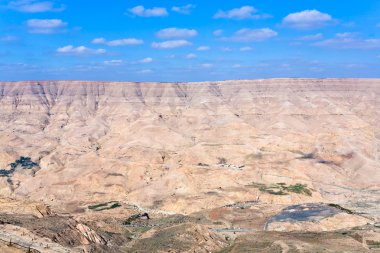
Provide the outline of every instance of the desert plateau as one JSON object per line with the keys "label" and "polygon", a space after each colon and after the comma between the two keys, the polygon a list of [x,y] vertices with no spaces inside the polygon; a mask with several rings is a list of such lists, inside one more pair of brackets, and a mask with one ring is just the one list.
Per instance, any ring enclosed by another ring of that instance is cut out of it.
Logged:
{"label": "desert plateau", "polygon": [[0,252],[239,252],[380,252],[380,79],[321,79],[285,78],[207,82],[174,83],[152,82],[38,81],[0,82]]}

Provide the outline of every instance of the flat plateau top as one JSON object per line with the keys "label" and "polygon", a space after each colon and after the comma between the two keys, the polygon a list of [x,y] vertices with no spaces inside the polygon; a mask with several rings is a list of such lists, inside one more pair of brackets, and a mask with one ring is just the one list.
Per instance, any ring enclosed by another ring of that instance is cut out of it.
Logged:
{"label": "flat plateau top", "polygon": [[341,83],[341,84],[348,83],[355,83],[359,82],[380,84],[380,78],[271,78],[269,79],[255,79],[233,80],[210,81],[192,82],[145,82],[123,81],[102,81],[80,80],[36,80],[14,81],[0,81],[0,85],[7,84],[49,84],[53,83],[58,84],[64,83],[77,84],[134,84],[138,83],[145,84],[170,84],[174,83],[185,84],[205,84],[216,83],[220,84],[237,83],[253,83],[257,84],[264,83],[289,84],[294,84],[317,83],[325,84],[334,83],[334,84]]}

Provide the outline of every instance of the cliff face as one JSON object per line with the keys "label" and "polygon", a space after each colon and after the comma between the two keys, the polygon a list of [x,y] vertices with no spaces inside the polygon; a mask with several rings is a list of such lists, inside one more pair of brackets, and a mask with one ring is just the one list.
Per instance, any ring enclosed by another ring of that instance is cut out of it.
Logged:
{"label": "cliff face", "polygon": [[[380,150],[380,80],[366,79],[271,79],[267,80],[191,83],[124,83],[57,81],[0,83],[0,169],[9,169],[8,165],[22,156],[29,157],[40,166],[32,172],[19,166],[11,176],[0,177],[0,195],[41,200],[53,206],[59,206],[69,211],[74,211],[94,201],[125,200],[143,207],[183,213],[187,213],[243,201],[259,199],[264,202],[286,204],[332,200],[359,208],[363,202],[368,206],[367,211],[375,210],[380,186],[379,154]],[[255,182],[267,185],[282,183],[289,185],[306,184],[312,191],[312,196],[290,192],[284,196],[268,194],[252,186]]]}

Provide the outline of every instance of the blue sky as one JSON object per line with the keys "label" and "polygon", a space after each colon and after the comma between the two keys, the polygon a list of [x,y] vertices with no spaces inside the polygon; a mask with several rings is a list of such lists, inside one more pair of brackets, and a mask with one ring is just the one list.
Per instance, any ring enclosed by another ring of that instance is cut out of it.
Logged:
{"label": "blue sky", "polygon": [[98,80],[143,81],[192,81],[286,77],[380,77],[380,2],[375,0],[282,0],[232,1],[168,0],[154,1],[114,0],[110,1],[46,0],[0,0],[0,80]]}

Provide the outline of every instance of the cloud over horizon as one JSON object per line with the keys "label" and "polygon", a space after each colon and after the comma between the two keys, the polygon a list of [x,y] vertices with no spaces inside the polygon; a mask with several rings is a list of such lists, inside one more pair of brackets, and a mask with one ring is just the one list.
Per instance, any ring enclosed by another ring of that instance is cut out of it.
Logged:
{"label": "cloud over horizon", "polygon": [[12,1],[8,4],[8,8],[17,11],[27,13],[32,13],[53,12],[60,12],[65,10],[65,6],[61,5],[57,6],[55,2],[51,1],[47,1],[27,0],[15,0],[17,1]]}
{"label": "cloud over horizon", "polygon": [[329,14],[320,12],[320,11],[314,9],[312,10],[305,10],[300,12],[292,13],[288,15],[282,20],[282,24],[286,27],[298,29],[314,29],[319,28],[328,24],[332,22],[333,18]]}
{"label": "cloud over horizon", "polygon": [[169,14],[166,8],[161,7],[145,8],[144,6],[140,5],[138,6],[136,6],[128,10],[130,14],[141,17],[164,17],[169,15]]}
{"label": "cloud over horizon", "polygon": [[173,28],[166,28],[157,32],[156,35],[159,38],[163,39],[180,38],[187,38],[194,37],[198,35],[198,32],[194,29]]}
{"label": "cloud over horizon", "polygon": [[263,41],[277,36],[278,34],[277,32],[269,28],[254,29],[244,28],[237,31],[230,37],[226,37],[223,39],[227,41],[240,42],[252,42]]}
{"label": "cloud over horizon", "polygon": [[102,37],[98,38],[96,38],[92,40],[92,43],[95,44],[102,44],[113,47],[121,46],[134,45],[140,45],[144,43],[144,41],[139,39],[133,38],[129,38],[114,40],[109,41]]}
{"label": "cloud over horizon", "polygon": [[106,53],[106,50],[104,49],[93,49],[82,46],[75,47],[71,45],[66,45],[68,46],[61,47],[56,50],[57,53],[65,55],[97,55]]}
{"label": "cloud over horizon", "polygon": [[239,8],[235,8],[227,11],[219,10],[218,11],[214,16],[215,19],[234,19],[238,20],[251,19],[261,19],[270,17],[270,15],[266,14],[258,14],[258,10],[255,7],[251,6],[243,6]]}
{"label": "cloud over horizon", "polygon": [[192,43],[186,40],[170,40],[168,41],[158,42],[154,42],[151,44],[152,48],[163,49],[170,49],[184,47],[192,45]]}
{"label": "cloud over horizon", "polygon": [[[380,7],[375,0],[369,0],[368,5],[358,5],[352,1],[346,1],[340,8],[335,8],[331,1],[303,1],[295,6],[291,0],[273,1],[249,2],[242,0],[221,3],[217,5],[200,0],[184,1],[157,1],[149,0],[142,2],[118,1],[107,4],[100,1],[93,2],[61,0],[0,0],[0,63],[18,72],[15,76],[23,76],[23,70],[34,71],[30,78],[57,78],[61,75],[76,79],[109,78],[135,80],[188,80],[300,76],[380,76],[380,18],[374,14],[380,13]],[[12,75],[3,68],[0,74],[5,79],[12,79]],[[35,66],[30,69],[22,66]]]}
{"label": "cloud over horizon", "polygon": [[314,43],[314,45],[320,47],[324,47],[340,49],[354,49],[371,50],[380,49],[380,38],[372,39],[366,39],[358,38],[355,34],[349,33],[336,33],[335,37],[318,42]]}
{"label": "cloud over horizon", "polygon": [[174,12],[178,12],[177,13],[188,15],[192,13],[191,12],[196,6],[192,4],[186,4],[188,5],[180,6],[174,6],[170,9]]}
{"label": "cloud over horizon", "polygon": [[43,34],[50,34],[54,33],[63,32],[62,28],[66,27],[67,23],[59,19],[31,19],[27,21],[27,26],[29,30],[30,33]]}

